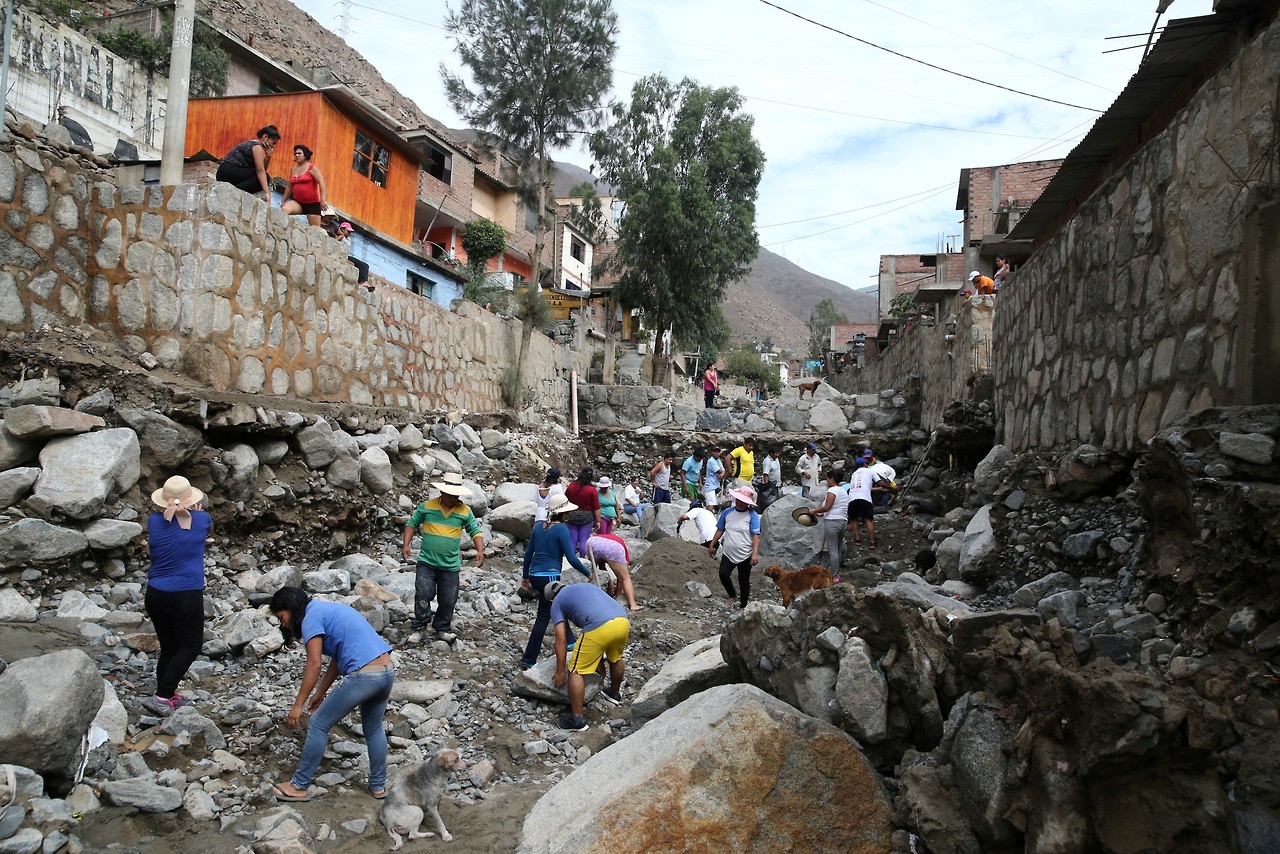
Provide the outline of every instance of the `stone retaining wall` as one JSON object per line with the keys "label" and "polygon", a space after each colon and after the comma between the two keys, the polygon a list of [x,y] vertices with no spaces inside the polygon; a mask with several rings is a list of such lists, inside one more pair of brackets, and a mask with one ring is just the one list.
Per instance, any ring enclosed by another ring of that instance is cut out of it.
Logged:
{"label": "stone retaining wall", "polygon": [[[505,370],[517,362],[520,326],[465,303],[456,314],[402,288],[379,284],[372,292],[355,284],[355,271],[335,240],[224,184],[117,188],[110,176],[52,151],[23,146],[0,153],[0,331],[29,331],[44,325],[88,325],[118,338],[130,351],[150,351],[163,366],[177,370],[214,389],[425,410],[444,407],[484,412],[502,409],[501,384]],[[564,367],[585,370],[585,358],[534,334],[524,382],[534,402],[568,412]]]}
{"label": "stone retaining wall", "polygon": [[[914,323],[893,346],[867,361],[863,368],[848,367],[827,377],[827,381],[846,394],[874,394],[885,388],[912,390],[919,406],[919,426],[930,431],[941,422],[943,412],[952,402],[972,398],[976,379],[991,374],[992,330],[996,304],[1000,297],[988,296],[967,299],[957,296],[933,327]],[[946,335],[955,335],[952,341],[946,341]],[[953,318],[955,322],[954,332],[949,324]]]}
{"label": "stone retaining wall", "polygon": [[1070,223],[1038,249],[1002,289],[995,329],[995,387],[1001,441],[1011,449],[1064,448],[1084,442],[1121,450],[1138,448],[1182,414],[1212,406],[1276,402],[1276,312],[1280,302],[1274,245],[1275,209],[1261,206],[1268,196],[1258,179],[1273,180],[1276,137],[1275,93],[1280,79],[1280,26],[1274,22],[1193,95],[1186,106],[1080,207]]}

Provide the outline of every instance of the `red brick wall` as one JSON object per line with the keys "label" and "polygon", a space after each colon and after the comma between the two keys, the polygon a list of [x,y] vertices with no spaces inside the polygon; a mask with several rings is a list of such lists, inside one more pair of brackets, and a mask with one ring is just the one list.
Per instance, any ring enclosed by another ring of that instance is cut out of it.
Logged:
{"label": "red brick wall", "polygon": [[972,245],[984,235],[994,233],[995,218],[993,212],[1003,206],[1008,207],[1008,199],[1013,198],[1012,208],[1025,210],[1039,197],[1062,163],[1061,159],[1042,161],[1034,161],[996,166],[971,168],[969,172],[968,207],[965,213],[965,244]]}

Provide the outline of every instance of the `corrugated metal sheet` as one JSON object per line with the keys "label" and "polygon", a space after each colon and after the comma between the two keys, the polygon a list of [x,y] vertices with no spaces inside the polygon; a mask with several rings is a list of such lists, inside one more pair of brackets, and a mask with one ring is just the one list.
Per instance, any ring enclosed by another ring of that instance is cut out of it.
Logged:
{"label": "corrugated metal sheet", "polygon": [[1220,50],[1231,37],[1235,24],[1254,10],[1246,7],[1223,9],[1214,15],[1170,21],[1128,84],[1110,108],[1099,118],[1086,136],[1069,154],[1055,176],[1007,238],[1011,240],[1042,239],[1044,231],[1053,225],[1067,208],[1097,186],[1099,177],[1119,149],[1138,140],[1144,124],[1162,107],[1171,95],[1204,62]]}

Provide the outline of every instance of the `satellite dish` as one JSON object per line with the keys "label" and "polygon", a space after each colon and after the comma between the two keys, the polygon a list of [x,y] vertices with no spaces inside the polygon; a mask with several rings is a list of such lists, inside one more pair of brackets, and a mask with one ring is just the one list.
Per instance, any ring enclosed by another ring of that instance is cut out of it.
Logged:
{"label": "satellite dish", "polygon": [[91,137],[82,125],[73,119],[63,116],[59,118],[59,124],[67,129],[75,145],[86,147],[92,149],[93,147],[93,142]]}

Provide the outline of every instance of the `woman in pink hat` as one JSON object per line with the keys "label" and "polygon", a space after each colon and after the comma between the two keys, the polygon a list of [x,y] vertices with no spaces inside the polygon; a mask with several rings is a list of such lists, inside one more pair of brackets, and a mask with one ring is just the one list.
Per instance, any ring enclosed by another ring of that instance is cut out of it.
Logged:
{"label": "woman in pink hat", "polygon": [[183,476],[172,476],[150,496],[159,509],[148,517],[148,542],[151,560],[144,603],[160,645],[156,669],[156,693],[143,706],[157,715],[168,715],[189,702],[177,694],[178,684],[200,652],[203,644],[205,575],[204,570],[205,544],[212,529],[212,518],[200,506],[206,496]]}

